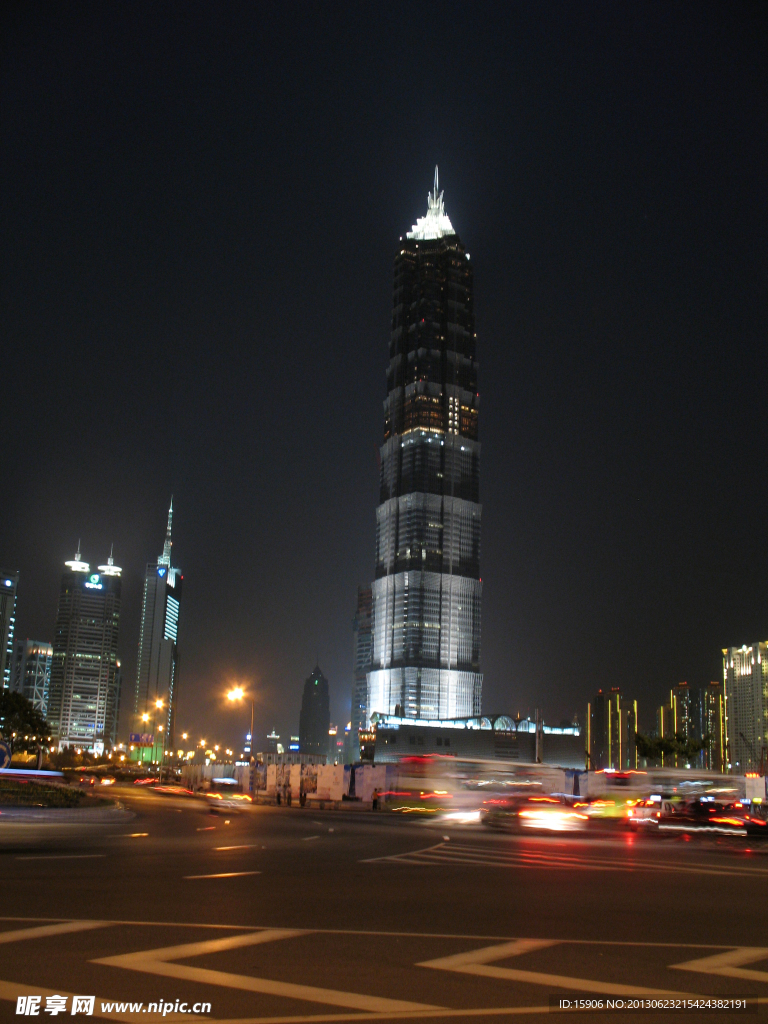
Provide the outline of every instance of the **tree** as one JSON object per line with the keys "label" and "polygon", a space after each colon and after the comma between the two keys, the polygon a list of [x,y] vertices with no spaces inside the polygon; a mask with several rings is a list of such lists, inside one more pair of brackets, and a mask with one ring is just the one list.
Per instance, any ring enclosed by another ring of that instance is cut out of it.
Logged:
{"label": "tree", "polygon": [[29,700],[20,694],[4,689],[0,691],[0,736],[9,744],[11,751],[22,750],[39,749],[40,745],[50,739],[50,728],[45,719]]}
{"label": "tree", "polygon": [[675,756],[689,762],[693,759],[694,755],[710,745],[712,738],[708,733],[700,741],[691,739],[686,740],[682,734],[678,733],[673,738],[663,737],[648,737],[637,732],[636,737],[636,746],[638,755],[649,760],[659,760],[665,756]]}

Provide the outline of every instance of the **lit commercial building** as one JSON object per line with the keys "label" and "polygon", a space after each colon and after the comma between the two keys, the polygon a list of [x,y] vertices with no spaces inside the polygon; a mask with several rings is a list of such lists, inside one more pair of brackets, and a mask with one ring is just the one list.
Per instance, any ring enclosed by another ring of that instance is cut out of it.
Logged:
{"label": "lit commercial building", "polygon": [[756,770],[768,761],[768,642],[756,642],[748,646],[723,649],[723,668],[728,749],[728,756],[732,769],[739,774]]}
{"label": "lit commercial building", "polygon": [[589,769],[596,770],[611,768],[620,770],[637,769],[637,702],[622,697],[619,688],[613,688],[607,693],[599,691],[587,708],[587,728],[586,749],[589,755]]}
{"label": "lit commercial building", "polygon": [[372,587],[358,587],[356,615],[353,620],[354,643],[353,654],[353,681],[351,702],[350,747],[347,763],[352,763],[359,758],[359,733],[367,724],[368,688],[367,676],[371,666],[372,656]]}
{"label": "lit commercial building", "polygon": [[27,639],[16,644],[12,689],[31,701],[37,711],[45,717],[47,712],[53,650],[51,645],[44,642]]}
{"label": "lit commercial building", "polygon": [[13,669],[17,590],[19,577],[18,572],[8,572],[0,569],[0,689],[7,689],[11,687]]}
{"label": "lit commercial building", "polygon": [[300,715],[299,742],[299,753],[304,754],[321,755],[327,758],[329,747],[330,713],[329,698],[329,686],[328,682],[317,665],[305,682]]}
{"label": "lit commercial building", "polygon": [[81,561],[79,547],[75,559],[66,563],[66,571],[62,577],[54,636],[47,717],[55,743],[61,748],[74,746],[100,753],[114,744],[117,732],[120,678],[117,651],[121,602],[121,569],[115,565],[111,553],[106,565],[99,566],[99,573],[91,573],[88,563]]}
{"label": "lit commercial building", "polygon": [[371,728],[362,732],[362,759],[379,763],[395,762],[405,757],[434,755],[448,757],[499,760],[532,764],[539,762],[566,768],[584,769],[585,761],[584,741],[579,726],[551,727],[528,720],[515,719],[506,715],[481,716],[449,720],[427,719],[415,720],[393,715],[374,714]]}
{"label": "lit commercial building", "polygon": [[714,681],[700,691],[700,698],[698,708],[698,735],[704,742],[701,759],[701,766],[707,769],[722,772],[727,771],[727,744],[724,687],[724,683]]}
{"label": "lit commercial building", "polygon": [[[151,715],[148,720],[163,728],[166,749],[173,750],[176,712],[178,697],[178,628],[183,577],[180,570],[171,565],[173,504],[172,499],[168,512],[166,536],[162,554],[155,563],[147,564],[145,573],[134,707],[134,724],[139,732],[146,732],[146,727],[139,729],[142,714]],[[162,739],[155,737],[153,743],[162,747]]]}
{"label": "lit commercial building", "polygon": [[[669,702],[656,709],[656,731],[658,738],[672,741],[677,739],[684,743],[694,740],[700,740],[701,736],[696,728],[698,695],[692,692],[687,682],[681,682],[670,690]],[[661,763],[663,767],[685,767],[690,761],[677,753],[661,754]]]}
{"label": "lit commercial building", "polygon": [[380,503],[377,510],[375,581],[372,586],[372,661],[367,675],[366,720],[375,712],[417,719],[448,719],[478,715],[481,709],[482,674],[480,670],[481,612],[479,466],[477,367],[472,264],[444,209],[436,174],[426,213],[400,243],[394,266],[394,293],[380,478]]}

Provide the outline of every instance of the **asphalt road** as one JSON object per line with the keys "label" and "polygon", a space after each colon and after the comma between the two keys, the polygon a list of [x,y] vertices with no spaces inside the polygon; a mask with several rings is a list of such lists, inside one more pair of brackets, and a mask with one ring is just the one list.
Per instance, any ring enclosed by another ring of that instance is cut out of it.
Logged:
{"label": "asphalt road", "polygon": [[[746,1019],[768,1017],[768,849],[732,839],[689,841],[617,834],[513,835],[384,813],[257,807],[232,815],[212,814],[198,801],[125,790],[135,817],[115,835],[90,838],[79,844],[0,851],[0,1017],[17,1021],[16,997],[41,996],[40,1016],[45,1018],[46,997],[65,995],[69,1020],[72,995],[96,995],[94,1016],[114,1020],[159,1020],[148,1013],[101,1006],[117,1001],[167,1004],[165,1021],[195,1019],[175,1011],[182,1004],[211,1003],[205,1019],[254,1023],[264,1021],[513,1019],[549,1013],[551,999],[613,1000],[624,1014],[634,999],[663,1005],[703,996],[760,999]],[[653,1011],[653,1019],[698,1018],[702,1011]],[[735,1011],[707,1013],[708,1019],[733,1021]]]}

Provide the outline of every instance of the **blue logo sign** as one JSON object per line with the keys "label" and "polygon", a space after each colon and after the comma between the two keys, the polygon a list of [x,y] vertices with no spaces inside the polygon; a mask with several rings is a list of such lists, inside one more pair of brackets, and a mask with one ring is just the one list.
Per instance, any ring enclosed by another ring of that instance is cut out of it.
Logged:
{"label": "blue logo sign", "polygon": [[4,769],[10,767],[11,761],[11,750],[9,745],[4,741],[0,739],[0,768]]}
{"label": "blue logo sign", "polygon": [[162,577],[166,574],[166,569],[164,568],[158,568],[157,573],[158,571],[158,576]]}

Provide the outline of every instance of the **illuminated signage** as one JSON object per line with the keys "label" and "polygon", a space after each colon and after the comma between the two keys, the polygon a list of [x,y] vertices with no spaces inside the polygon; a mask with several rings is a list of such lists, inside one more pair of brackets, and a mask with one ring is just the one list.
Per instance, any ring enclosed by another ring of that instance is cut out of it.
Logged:
{"label": "illuminated signage", "polygon": [[166,568],[162,567],[163,568],[158,568],[157,572],[159,577],[164,577],[164,576],[166,572]]}
{"label": "illuminated signage", "polygon": [[92,574],[89,578],[85,583],[85,587],[91,589],[102,589],[103,585],[100,581],[100,577],[99,574]]}

